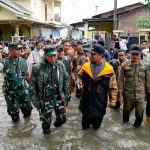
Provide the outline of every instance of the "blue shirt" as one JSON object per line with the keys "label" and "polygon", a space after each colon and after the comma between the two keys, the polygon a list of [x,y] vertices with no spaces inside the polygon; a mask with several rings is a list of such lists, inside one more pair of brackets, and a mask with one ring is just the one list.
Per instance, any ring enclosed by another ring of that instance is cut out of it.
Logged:
{"label": "blue shirt", "polygon": [[101,62],[97,65],[95,63],[91,63],[91,68],[94,79],[96,78],[99,73],[100,72],[101,72],[104,66],[104,64],[105,63]]}

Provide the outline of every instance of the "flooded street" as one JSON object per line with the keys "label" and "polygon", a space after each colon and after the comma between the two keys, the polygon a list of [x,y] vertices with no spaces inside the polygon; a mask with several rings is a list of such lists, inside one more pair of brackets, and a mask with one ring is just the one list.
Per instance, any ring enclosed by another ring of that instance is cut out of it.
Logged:
{"label": "flooded street", "polygon": [[[72,95],[72,99],[67,109],[67,117],[68,119],[66,124],[61,127],[57,129],[52,126],[52,130],[50,135],[43,135],[41,125],[37,111],[34,109],[31,117],[26,119],[25,120],[20,112],[20,121],[17,123],[13,123],[10,117],[7,113],[4,99],[1,92],[0,95],[0,150],[150,150],[150,127],[145,122],[145,115],[144,120],[140,128],[133,128],[134,116],[134,111],[130,117],[130,121],[127,125],[122,123],[122,109],[119,111],[115,111],[109,108],[107,109],[107,113],[105,116],[100,129],[95,132],[92,128],[88,130],[84,131],[82,130],[80,122],[81,122],[81,115],[78,110],[78,106],[79,100]],[[2,84],[2,76],[0,79],[0,89]]]}

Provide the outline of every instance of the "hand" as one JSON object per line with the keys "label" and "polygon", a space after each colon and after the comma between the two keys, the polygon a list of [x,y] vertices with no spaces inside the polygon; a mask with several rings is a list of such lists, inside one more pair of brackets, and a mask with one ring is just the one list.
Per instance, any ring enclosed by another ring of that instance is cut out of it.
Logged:
{"label": "hand", "polygon": [[64,106],[67,107],[69,102],[67,101],[65,101]]}
{"label": "hand", "polygon": [[112,108],[116,106],[116,104],[114,103],[109,102],[107,106],[110,108]]}
{"label": "hand", "polygon": [[124,101],[122,93],[119,93],[119,97],[118,98],[121,104],[125,103],[124,102]]}
{"label": "hand", "polygon": [[1,73],[3,69],[1,65],[0,66],[0,71]]}

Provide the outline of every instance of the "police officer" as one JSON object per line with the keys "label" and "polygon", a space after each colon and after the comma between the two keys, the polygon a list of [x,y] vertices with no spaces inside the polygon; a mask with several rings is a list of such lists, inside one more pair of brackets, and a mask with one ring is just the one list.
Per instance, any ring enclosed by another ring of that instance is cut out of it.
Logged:
{"label": "police officer", "polygon": [[79,73],[79,77],[80,77],[83,83],[83,90],[80,101],[79,109],[81,110],[82,114],[82,128],[85,129],[89,128],[91,124],[94,129],[98,129],[102,123],[103,117],[104,116],[106,112],[107,102],[107,98],[109,91],[111,96],[110,99],[111,103],[110,104],[111,107],[116,105],[115,104],[117,99],[117,91],[118,93],[116,78],[112,66],[105,62],[103,59],[105,51],[104,47],[103,47],[99,45],[93,45],[93,49],[91,52],[91,62],[88,62],[83,65]]}
{"label": "police officer", "polygon": [[26,81],[29,82],[29,78],[28,69],[26,61],[22,58],[20,56],[21,51],[19,48],[17,43],[10,43],[9,46],[9,57],[5,58],[6,59],[1,60],[0,65],[0,71],[3,71],[4,75],[4,83],[3,88],[4,96],[6,101],[7,107],[7,111],[10,116],[11,116],[13,121],[18,121],[19,119],[19,108],[20,108],[25,117],[29,117],[31,114],[32,107],[28,97],[28,92],[27,88]]}
{"label": "police officer", "polygon": [[46,134],[50,133],[50,128],[52,116],[52,110],[54,109],[56,116],[56,121],[55,121],[53,126],[58,127],[65,123],[66,121],[66,111],[65,107],[66,103],[70,100],[69,83],[69,78],[64,65],[61,61],[57,60],[57,53],[54,47],[50,46],[51,45],[46,45],[44,49],[44,60],[40,63],[33,67],[31,77],[29,89],[29,96],[32,102],[37,109],[40,113],[42,123],[43,133]]}
{"label": "police officer", "polygon": [[134,45],[131,46],[130,50],[131,56],[131,60],[127,61],[122,64],[119,81],[119,87],[120,97],[123,97],[124,102],[123,109],[123,122],[125,123],[129,121],[130,112],[135,108],[135,114],[136,120],[135,118],[134,126],[137,127],[141,126],[141,125],[143,118],[144,107],[145,95],[145,84],[147,90],[146,92],[149,96],[150,92],[150,70],[148,66],[146,65],[144,61],[140,60],[140,58],[141,50],[139,46],[134,44]]}

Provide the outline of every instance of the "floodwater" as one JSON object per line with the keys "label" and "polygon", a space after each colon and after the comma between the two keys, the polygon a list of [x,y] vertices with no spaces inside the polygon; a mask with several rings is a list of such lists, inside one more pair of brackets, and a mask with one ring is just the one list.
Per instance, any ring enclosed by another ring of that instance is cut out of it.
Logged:
{"label": "floodwater", "polygon": [[[20,121],[17,123],[13,123],[11,119],[7,114],[6,109],[4,98],[0,92],[0,150],[150,150],[150,127],[144,120],[140,128],[133,128],[134,118],[134,111],[131,115],[129,124],[122,124],[122,109],[118,111],[115,111],[107,107],[107,112],[101,125],[100,129],[96,131],[91,128],[85,131],[82,130],[81,125],[81,114],[78,109],[79,100],[72,95],[72,99],[67,109],[67,117],[68,119],[66,124],[59,128],[52,127],[51,133],[48,135],[43,135],[41,125],[37,111],[34,109],[31,117],[26,119],[25,120],[20,112]],[[0,80],[0,84],[3,82]],[[145,115],[144,118],[145,121]]]}

